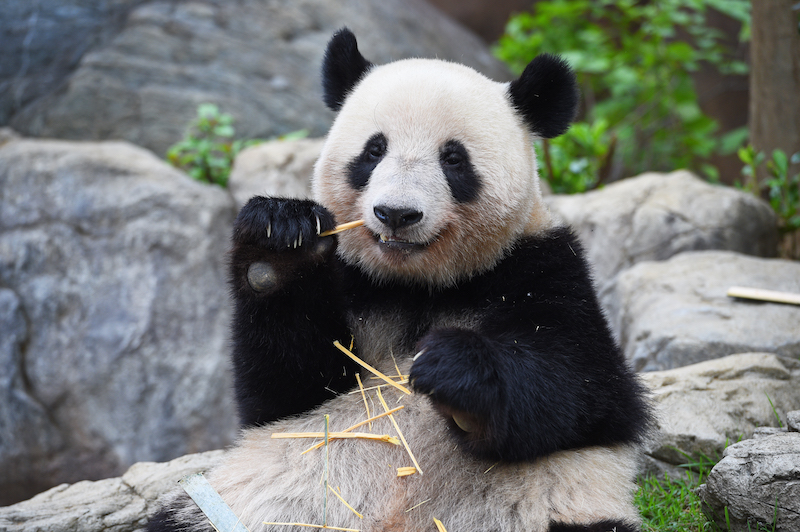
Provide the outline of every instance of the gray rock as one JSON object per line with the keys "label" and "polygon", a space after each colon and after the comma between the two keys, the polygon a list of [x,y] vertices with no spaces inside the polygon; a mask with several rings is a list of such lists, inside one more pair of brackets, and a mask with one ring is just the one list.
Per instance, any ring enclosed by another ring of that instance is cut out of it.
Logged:
{"label": "gray rock", "polygon": [[365,55],[376,64],[412,56],[438,57],[466,63],[494,78],[508,78],[508,72],[480,39],[422,0],[347,0],[339,2],[316,0],[236,1],[192,0],[179,2],[149,1],[129,13],[123,30],[107,43],[86,53],[74,73],[64,81],[62,87],[25,106],[11,118],[11,125],[27,135],[75,139],[125,139],[161,154],[183,136],[185,126],[195,117],[198,103],[213,102],[235,117],[237,133],[244,138],[266,138],[300,129],[309,129],[315,137],[325,134],[334,115],[321,103],[320,66],[325,46],[334,31],[346,25],[355,32]]}
{"label": "gray rock", "polygon": [[800,432],[800,410],[796,410],[787,413],[786,417],[787,427],[789,431]]}
{"label": "gray rock", "polygon": [[[766,437],[739,442],[727,448],[723,459],[713,468],[706,482],[698,491],[706,506],[705,510],[723,528],[729,520],[731,532],[745,532],[760,530],[759,525],[766,525],[765,529],[780,532],[795,532],[800,529],[800,452],[800,432],[783,432]],[[725,512],[726,507],[728,517],[726,521]]]}
{"label": "gray rock", "polygon": [[599,190],[569,196],[557,195],[546,198],[551,210],[574,228],[585,246],[588,259],[592,263],[597,284],[601,287],[617,273],[639,262],[655,260],[665,260],[681,252],[697,250],[725,250],[763,257],[775,257],[777,246],[777,224],[774,212],[766,203],[750,194],[726,187],[710,185],[685,170],[667,174],[649,173],[617,182]]}
{"label": "gray rock", "polygon": [[259,195],[305,198],[311,197],[311,177],[313,173],[313,166],[320,154],[324,139],[302,139],[296,140],[267,142],[250,147],[244,150],[237,156],[229,178],[228,187],[238,207],[243,206],[252,196]]}
{"label": "gray rock", "polygon": [[119,31],[128,12],[144,0],[94,0],[90,3],[83,0],[38,0],[34,2],[22,1],[10,1],[0,2],[0,124],[6,123],[13,114],[36,99],[56,89],[77,66],[80,59],[90,48],[106,42]]}
{"label": "gray rock", "polygon": [[784,260],[756,258],[729,252],[708,251],[684,253],[662,262],[642,262],[624,271],[607,284],[601,295],[602,303],[626,356],[637,370],[648,371],[674,368],[731,354],[749,352],[769,352],[788,357],[800,357],[800,307],[796,306],[733,299],[726,296],[727,290],[733,285],[793,292],[800,292],[800,262]]}
{"label": "gray rock", "polygon": [[646,450],[649,456],[672,465],[686,464],[694,459],[719,460],[726,445],[751,437],[759,428],[778,428],[778,416],[785,421],[787,413],[800,407],[800,362],[795,358],[786,358],[766,353],[747,353],[728,356],[670,370],[644,373],[640,376],[650,388],[657,415],[657,433]]}
{"label": "gray rock", "polygon": [[9,532],[136,532],[145,529],[148,516],[157,510],[156,500],[162,495],[174,489],[177,481],[186,475],[207,470],[217,465],[225,452],[219,450],[184,456],[166,463],[141,462],[133,465],[123,476],[99,481],[82,481],[71,485],[62,484],[21,503],[6,507],[0,507],[0,529]]}
{"label": "gray rock", "polygon": [[136,461],[169,459],[189,452],[218,448],[233,440],[236,424],[227,366],[229,306],[225,275],[225,258],[234,208],[226,191],[195,182],[142,149],[120,142],[98,143],[14,140],[0,146],[0,325],[0,489],[0,504],[18,501],[59,483],[116,476]]}

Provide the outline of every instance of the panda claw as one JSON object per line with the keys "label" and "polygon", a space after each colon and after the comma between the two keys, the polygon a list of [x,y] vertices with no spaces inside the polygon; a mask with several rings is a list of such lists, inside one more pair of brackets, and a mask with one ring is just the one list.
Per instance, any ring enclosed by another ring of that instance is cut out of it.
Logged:
{"label": "panda claw", "polygon": [[320,235],[321,233],[321,223],[318,215],[315,215],[316,225],[316,229],[317,235]]}
{"label": "panda claw", "polygon": [[271,236],[271,222],[268,222],[266,233],[267,238],[270,238]]}

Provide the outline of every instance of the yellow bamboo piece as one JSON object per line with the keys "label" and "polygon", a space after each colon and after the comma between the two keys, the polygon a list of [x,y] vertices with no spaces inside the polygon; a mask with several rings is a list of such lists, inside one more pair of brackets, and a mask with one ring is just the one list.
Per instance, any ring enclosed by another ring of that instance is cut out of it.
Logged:
{"label": "yellow bamboo piece", "polygon": [[[362,397],[365,406],[367,417],[370,418],[371,416],[370,411],[365,392],[363,384],[360,378],[360,374],[356,372],[356,377],[357,381]],[[369,431],[373,430],[370,422]],[[352,349],[352,342],[351,344],[351,351]]]}
{"label": "yellow bamboo piece", "polygon": [[333,342],[336,347],[355,362],[385,381],[390,385],[407,394],[410,395],[411,391],[391,379],[356,356],[346,348],[337,340]]}
{"label": "yellow bamboo piece", "polygon": [[441,521],[434,517],[433,519],[438,531],[439,532],[447,532],[446,529]]}
{"label": "yellow bamboo piece", "polygon": [[[364,390],[365,392],[368,391],[389,386],[388,384],[381,384],[379,385],[372,386],[368,387],[365,387]],[[408,379],[402,379],[404,380],[394,381],[398,384],[406,384],[408,383]],[[360,390],[354,390],[350,392],[347,393],[350,394],[356,394],[360,393]]]}
{"label": "yellow bamboo piece", "polygon": [[[396,445],[400,445],[400,440],[394,437],[387,435],[377,435],[368,433],[340,432],[330,432],[328,435],[329,439],[363,439],[386,442]],[[304,433],[272,433],[270,438],[274,439],[317,438],[325,438],[325,432],[306,432]]]}
{"label": "yellow bamboo piece", "polygon": [[285,526],[292,526],[314,528],[329,530],[332,530],[348,532],[360,532],[360,529],[355,529],[338,527],[322,525],[288,522],[262,522],[266,525]]}
{"label": "yellow bamboo piece", "polygon": [[[412,460],[413,463],[420,475],[424,474],[423,473],[416,459],[406,441],[393,415],[389,415],[389,418],[392,422],[396,430],[399,437]],[[383,397],[379,388],[377,392],[378,397],[386,412],[390,410]]]}
{"label": "yellow bamboo piece", "polygon": [[431,500],[430,498],[429,498],[405,510],[405,513],[407,513],[425,504]]}
{"label": "yellow bamboo piece", "polygon": [[[392,414],[406,407],[402,405],[395,408],[388,412],[383,413],[372,417],[345,429],[340,432],[348,433],[366,424],[381,418]],[[302,453],[300,454],[305,454],[324,445],[324,442],[319,442]]]}
{"label": "yellow bamboo piece", "polygon": [[416,467],[410,466],[406,467],[398,467],[397,470],[397,477],[403,477],[415,474],[417,472]]}
{"label": "yellow bamboo piece", "polygon": [[333,229],[320,233],[319,237],[329,236],[347,230],[358,227],[364,224],[366,222],[363,220],[358,220],[349,222],[338,225]]}
{"label": "yellow bamboo piece", "polygon": [[349,509],[357,516],[361,519],[363,519],[363,515],[355,510],[350,504],[346,502],[344,498],[335,490],[329,485],[328,486],[329,490],[332,491],[335,496]]}

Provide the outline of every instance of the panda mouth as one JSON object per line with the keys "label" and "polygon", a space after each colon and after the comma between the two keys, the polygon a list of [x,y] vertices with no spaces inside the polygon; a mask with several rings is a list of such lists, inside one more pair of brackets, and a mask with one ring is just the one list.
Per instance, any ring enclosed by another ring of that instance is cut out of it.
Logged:
{"label": "panda mouth", "polygon": [[423,249],[426,245],[421,243],[414,242],[402,239],[392,235],[382,233],[375,236],[378,243],[388,249],[407,252]]}

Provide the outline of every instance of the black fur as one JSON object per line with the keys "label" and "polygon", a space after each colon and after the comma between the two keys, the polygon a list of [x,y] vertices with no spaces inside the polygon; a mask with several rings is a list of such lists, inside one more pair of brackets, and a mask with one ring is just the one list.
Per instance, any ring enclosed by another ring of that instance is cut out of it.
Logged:
{"label": "black fur", "polygon": [[329,108],[335,111],[340,109],[351,90],[372,67],[372,63],[365,59],[358,50],[356,37],[349,29],[343,28],[334,34],[329,42],[323,59],[322,70],[323,100]]}
{"label": "black fur", "polygon": [[586,525],[581,525],[558,523],[551,523],[548,532],[639,532],[640,528],[636,526],[624,522],[614,521],[603,521]]}
{"label": "black fur", "polygon": [[350,184],[354,189],[359,190],[363,189],[367,184],[373,171],[384,157],[388,149],[388,142],[383,133],[376,133],[369,138],[365,144],[360,154],[348,164],[348,180]]}
{"label": "black fur", "polygon": [[533,59],[527,66],[519,78],[510,84],[509,93],[512,103],[533,132],[544,138],[552,138],[563,134],[575,118],[579,99],[579,94],[575,75],[568,63],[556,55],[542,54]]}
{"label": "black fur", "polygon": [[[512,254],[490,272],[431,296],[427,288],[372,286],[351,267],[345,279],[357,283],[345,290],[357,315],[382,310],[397,312],[398,322],[407,324],[406,347],[424,351],[411,368],[411,382],[416,391],[429,394],[445,415],[465,415],[477,426],[475,432],[462,432],[452,422],[453,432],[467,451],[482,457],[509,460],[526,460],[568,448],[639,441],[648,427],[649,411],[642,397],[644,392],[613,340],[597,301],[580,245],[569,230],[561,227],[540,238],[530,238],[520,242]],[[476,329],[430,329],[437,316],[477,314],[479,324]]]}
{"label": "black fur", "polygon": [[[328,389],[341,391],[352,385],[353,368],[347,368],[330,343],[350,338],[345,316],[362,317],[378,312],[391,312],[404,327],[403,348],[426,350],[412,366],[411,377],[415,391],[428,394],[449,420],[453,413],[474,420],[477,431],[466,433],[453,426],[453,432],[466,450],[480,457],[527,460],[563,449],[637,441],[647,428],[648,410],[642,398],[643,392],[611,336],[595,296],[588,270],[577,240],[568,229],[555,229],[543,237],[523,240],[494,270],[447,289],[431,293],[428,288],[401,285],[376,285],[356,267],[343,266],[329,250],[323,259],[304,248],[316,246],[316,234],[307,234],[300,249],[285,249],[285,242],[316,213],[328,214],[322,207],[305,200],[269,200],[256,197],[239,215],[234,233],[232,280],[236,305],[234,324],[234,363],[239,407],[244,423],[258,423],[305,410],[332,396]],[[274,293],[255,293],[245,277],[250,264],[269,260],[285,273]],[[438,318],[455,315],[476,316],[478,326],[473,329],[434,329]],[[273,230],[272,239],[263,239],[267,219]],[[323,230],[334,222],[327,215]]]}
{"label": "black fur", "polygon": [[[234,224],[230,271],[230,283],[235,306],[232,331],[235,390],[240,420],[244,426],[261,424],[310,409],[354,385],[355,366],[341,355],[332,344],[332,339],[348,339],[349,335],[343,312],[340,274],[330,263],[336,242],[334,237],[317,237],[317,218],[322,232],[335,227],[334,219],[325,208],[311,201],[255,197],[241,210]],[[269,264],[275,273],[268,291],[256,292],[247,276],[252,264]],[[302,233],[302,242],[294,248]]]}
{"label": "black fur", "polygon": [[458,202],[462,203],[472,201],[477,198],[481,188],[481,181],[472,164],[468,151],[462,143],[456,140],[448,140],[440,150],[440,164],[447,180],[453,198]]}

